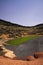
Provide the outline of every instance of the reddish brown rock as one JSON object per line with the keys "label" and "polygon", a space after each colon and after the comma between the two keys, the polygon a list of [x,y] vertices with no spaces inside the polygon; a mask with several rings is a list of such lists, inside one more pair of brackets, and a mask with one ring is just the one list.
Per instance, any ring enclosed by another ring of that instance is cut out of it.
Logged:
{"label": "reddish brown rock", "polygon": [[43,52],[35,52],[34,55],[35,58],[42,58],[43,56]]}
{"label": "reddish brown rock", "polygon": [[32,61],[36,59],[32,56],[29,56],[25,59],[28,61]]}

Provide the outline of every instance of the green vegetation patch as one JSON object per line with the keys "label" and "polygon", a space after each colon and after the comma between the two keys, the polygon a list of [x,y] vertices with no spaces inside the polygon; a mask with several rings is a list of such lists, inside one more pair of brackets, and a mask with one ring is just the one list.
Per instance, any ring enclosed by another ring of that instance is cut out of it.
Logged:
{"label": "green vegetation patch", "polygon": [[39,37],[37,36],[32,35],[32,36],[23,37],[11,40],[7,41],[8,44],[15,45],[19,45],[29,40],[31,40]]}

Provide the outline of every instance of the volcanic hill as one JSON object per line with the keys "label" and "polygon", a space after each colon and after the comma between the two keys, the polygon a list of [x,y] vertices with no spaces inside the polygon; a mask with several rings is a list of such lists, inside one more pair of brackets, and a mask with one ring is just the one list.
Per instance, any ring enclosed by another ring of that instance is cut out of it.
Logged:
{"label": "volcanic hill", "polygon": [[0,36],[3,35],[7,35],[7,37],[11,38],[15,38],[22,37],[30,35],[43,35],[43,23],[41,24],[39,24],[35,26],[24,26],[17,24],[13,23],[0,19]]}

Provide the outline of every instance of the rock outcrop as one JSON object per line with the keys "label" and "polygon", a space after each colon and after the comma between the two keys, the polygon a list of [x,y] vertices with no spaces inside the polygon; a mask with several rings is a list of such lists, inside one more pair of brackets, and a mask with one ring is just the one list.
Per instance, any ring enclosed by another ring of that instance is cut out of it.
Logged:
{"label": "rock outcrop", "polygon": [[13,58],[17,56],[13,53],[13,51],[7,49],[3,46],[0,47],[1,49],[0,48],[1,52],[0,54],[3,54],[3,56],[7,57],[12,59]]}

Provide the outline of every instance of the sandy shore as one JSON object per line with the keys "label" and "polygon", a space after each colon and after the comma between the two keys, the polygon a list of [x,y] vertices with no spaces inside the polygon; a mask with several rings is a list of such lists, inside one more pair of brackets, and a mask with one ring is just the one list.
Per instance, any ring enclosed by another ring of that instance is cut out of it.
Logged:
{"label": "sandy shore", "polygon": [[40,58],[30,61],[18,60],[14,60],[7,58],[6,58],[2,56],[0,56],[0,65],[43,65],[43,58]]}

